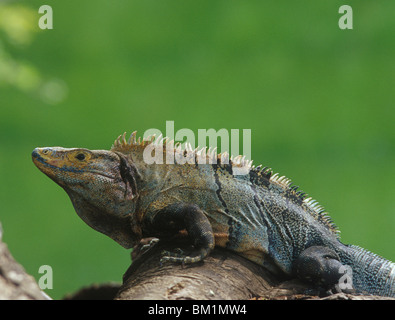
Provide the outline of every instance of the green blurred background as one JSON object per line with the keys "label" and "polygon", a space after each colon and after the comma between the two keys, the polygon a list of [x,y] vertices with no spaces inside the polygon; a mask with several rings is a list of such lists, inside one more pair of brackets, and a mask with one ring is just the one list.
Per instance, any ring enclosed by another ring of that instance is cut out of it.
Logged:
{"label": "green blurred background", "polygon": [[[111,239],[91,229],[77,217],[65,192],[37,170],[31,161],[31,151],[38,146],[86,147],[93,149],[108,149],[119,133],[156,128],[164,131],[166,119],[175,121],[175,129],[188,128],[197,133],[198,129],[252,129],[252,156],[255,164],[264,164],[287,176],[324,206],[340,229],[343,242],[357,244],[395,261],[393,238],[395,227],[395,165],[395,89],[395,1],[351,1],[354,13],[354,30],[340,30],[338,25],[340,1],[176,1],[75,1],[28,1],[0,3],[0,220],[4,229],[3,239],[16,259],[38,280],[38,267],[45,264],[53,267],[54,289],[45,291],[55,299],[94,282],[119,281],[129,264],[129,254]],[[38,29],[38,8],[44,4],[52,5],[54,30]]]}

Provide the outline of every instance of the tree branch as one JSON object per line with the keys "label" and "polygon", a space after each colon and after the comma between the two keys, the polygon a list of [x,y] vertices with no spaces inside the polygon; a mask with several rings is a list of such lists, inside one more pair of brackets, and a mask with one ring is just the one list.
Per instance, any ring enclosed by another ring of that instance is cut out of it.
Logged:
{"label": "tree branch", "polygon": [[125,300],[156,299],[163,300],[182,300],[186,299],[209,300],[231,300],[264,299],[290,300],[301,299],[346,300],[378,300],[389,299],[385,297],[356,295],[341,293],[324,297],[319,297],[319,292],[296,279],[286,279],[280,276],[275,276],[262,267],[236,254],[224,249],[216,249],[201,263],[185,266],[169,263],[161,265],[159,261],[161,256],[160,252],[163,248],[159,244],[135,260],[124,275],[124,282],[114,299]]}

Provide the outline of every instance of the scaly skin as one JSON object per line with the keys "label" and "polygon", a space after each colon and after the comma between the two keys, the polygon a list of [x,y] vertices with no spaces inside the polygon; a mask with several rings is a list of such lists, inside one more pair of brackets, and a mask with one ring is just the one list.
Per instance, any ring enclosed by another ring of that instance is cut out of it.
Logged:
{"label": "scaly skin", "polygon": [[[334,286],[342,275],[338,270],[344,265],[351,267],[354,290],[360,292],[395,297],[395,264],[363,249],[342,244],[339,240],[336,228],[317,203],[293,186],[288,179],[275,175],[267,168],[251,167],[251,163],[238,157],[229,160],[227,154],[217,155],[211,152],[176,148],[153,143],[153,139],[138,141],[134,132],[129,141],[125,141],[125,136],[118,138],[111,150],[66,149],[58,147],[34,149],[32,156],[37,167],[58,184],[67,192],[79,216],[94,229],[107,235],[128,249],[137,245],[141,239],[151,237],[168,239],[185,229],[196,250],[190,255],[166,252],[162,260],[186,263],[193,263],[204,259],[215,246],[230,249],[276,273],[282,273],[327,287]],[[146,147],[158,148],[166,156],[170,150],[177,156],[183,156],[195,162],[183,164],[148,164],[144,157]],[[247,169],[246,175],[235,175],[236,170]],[[218,160],[216,164],[204,163],[214,159]]]}

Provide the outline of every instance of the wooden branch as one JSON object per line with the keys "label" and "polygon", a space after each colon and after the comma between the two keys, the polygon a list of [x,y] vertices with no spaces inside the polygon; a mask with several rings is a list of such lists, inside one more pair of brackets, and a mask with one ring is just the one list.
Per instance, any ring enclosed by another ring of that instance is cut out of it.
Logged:
{"label": "wooden branch", "polygon": [[[147,252],[139,255],[134,250],[134,257],[133,262],[125,274],[122,287],[114,283],[95,285],[81,289],[76,293],[65,297],[69,299],[88,299],[149,300],[153,299],[168,300],[182,300],[186,299],[201,300],[235,300],[258,299],[314,299],[337,300],[385,300],[390,298],[374,296],[353,295],[341,293],[320,298],[317,291],[294,279],[286,279],[273,275],[262,267],[229,251],[221,249],[216,249],[201,263],[185,266],[169,263],[161,265],[159,261],[161,256],[160,252],[165,248],[158,244]],[[7,247],[1,240],[1,227],[0,230],[0,300],[28,299],[33,300],[50,299],[39,288],[34,278],[26,273],[22,266],[14,260]],[[171,249],[167,243],[165,249]]]}
{"label": "wooden branch", "polygon": [[277,281],[262,268],[234,254],[220,250],[216,250],[201,263],[183,266],[170,263],[160,264],[160,249],[150,253],[145,257],[141,257],[129,269],[124,276],[124,282],[115,299],[164,299],[168,300],[185,299],[249,299],[258,296],[272,287]]}
{"label": "wooden branch", "polygon": [[35,280],[32,276],[27,274],[22,266],[15,261],[8,249],[7,245],[2,242],[1,237],[1,224],[0,227],[0,300],[41,300],[50,299],[40,289]]}
{"label": "wooden branch", "polygon": [[349,300],[381,300],[389,298],[374,296],[353,295],[341,293],[324,297],[318,297],[319,292],[296,279],[286,279],[276,276],[254,263],[229,251],[221,249],[216,249],[202,262],[197,264],[184,266],[170,263],[160,264],[160,253],[163,248],[159,245],[144,255],[137,258],[124,275],[124,282],[115,298],[119,300],[139,300],[143,299],[176,300],[192,299],[203,300],[236,300],[259,299],[294,300],[298,299]]}

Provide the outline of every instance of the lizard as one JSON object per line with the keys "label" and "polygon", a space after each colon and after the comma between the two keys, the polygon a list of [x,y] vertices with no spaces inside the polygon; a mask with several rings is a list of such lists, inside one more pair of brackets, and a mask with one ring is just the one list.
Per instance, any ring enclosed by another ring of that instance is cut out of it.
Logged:
{"label": "lizard", "polygon": [[[143,239],[152,238],[165,241],[179,234],[184,234],[192,242],[194,250],[188,254],[180,250],[176,252],[164,251],[161,260],[185,264],[192,264],[204,260],[216,246],[231,250],[274,273],[298,278],[319,287],[332,288],[339,284],[342,276],[347,275],[347,283],[357,293],[395,297],[395,263],[358,246],[343,244],[340,240],[339,230],[322,206],[292,183],[290,179],[273,172],[271,168],[254,165],[243,156],[231,157],[225,152],[217,153],[215,149],[199,148],[193,149],[162,137],[137,138],[137,133],[133,132],[127,141],[125,133],[116,139],[110,150],[91,150],[84,148],[43,147],[34,149],[32,153],[33,162],[40,170],[65,190],[71,200],[77,214],[92,228],[108,236],[126,248],[136,247]],[[159,161],[170,154],[177,160],[172,163]],[[149,158],[154,152],[156,161]],[[239,170],[246,170],[240,175]]]}

